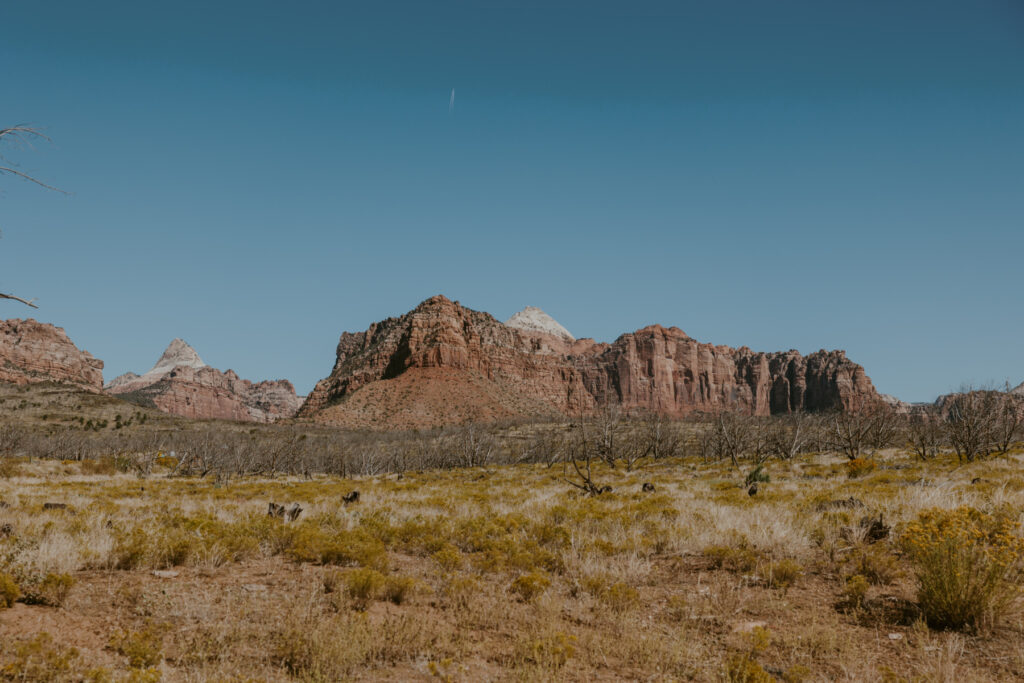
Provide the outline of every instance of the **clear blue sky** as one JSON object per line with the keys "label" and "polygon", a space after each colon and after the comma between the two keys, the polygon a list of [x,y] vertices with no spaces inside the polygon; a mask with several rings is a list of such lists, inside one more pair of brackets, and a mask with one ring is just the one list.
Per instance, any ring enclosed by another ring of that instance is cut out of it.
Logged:
{"label": "clear blue sky", "polygon": [[304,393],[330,370],[339,332],[357,331],[439,292],[503,319],[527,304],[542,307],[577,335],[607,340],[652,322],[679,326],[697,339],[764,350],[842,348],[865,367],[880,391],[925,401],[962,384],[1024,380],[1024,5],[1019,0],[603,2],[88,2],[9,3],[0,26],[0,122],[43,125],[55,144],[7,152],[22,168],[70,192],[64,196],[0,177],[0,290],[40,298],[37,313],[9,301],[0,315],[53,321],[107,364],[105,376],[149,369],[173,336],[188,339],[208,363],[253,379],[287,377]]}

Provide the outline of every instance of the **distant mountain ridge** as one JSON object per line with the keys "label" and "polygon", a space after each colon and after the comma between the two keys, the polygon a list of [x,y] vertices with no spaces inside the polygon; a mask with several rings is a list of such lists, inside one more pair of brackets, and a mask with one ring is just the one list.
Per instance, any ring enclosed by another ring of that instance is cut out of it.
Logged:
{"label": "distant mountain ridge", "polygon": [[192,418],[209,419],[213,418],[266,423],[293,416],[302,403],[302,398],[298,397],[292,384],[286,380],[266,381],[255,383],[240,378],[231,370],[222,372],[205,364],[195,350],[182,339],[176,338],[169,345],[152,369],[142,375],[128,372],[115,378],[105,385],[105,390],[109,393],[143,405],[151,406],[168,413]]}
{"label": "distant mountain ridge", "polygon": [[531,311],[527,324],[515,316],[505,325],[489,314],[469,309],[440,295],[425,301],[405,315],[380,321],[364,332],[341,334],[332,372],[317,384],[298,413],[300,417],[351,427],[418,428],[475,420],[570,414],[614,402],[626,409],[647,410],[675,416],[701,411],[727,410],[762,415],[800,410],[851,409],[879,397],[862,367],[846,358],[844,351],[819,351],[805,357],[796,351],[764,353],[697,342],[678,328],[654,325],[623,335],[611,344],[599,344],[590,339],[575,339],[554,320]]}

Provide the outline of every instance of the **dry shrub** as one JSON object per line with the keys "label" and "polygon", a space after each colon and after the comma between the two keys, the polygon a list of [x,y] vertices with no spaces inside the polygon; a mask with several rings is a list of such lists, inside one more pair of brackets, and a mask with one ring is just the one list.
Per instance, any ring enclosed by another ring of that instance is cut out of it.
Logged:
{"label": "dry shrub", "polygon": [[335,593],[343,586],[345,577],[344,573],[335,569],[329,569],[322,575],[322,583],[325,593]]}
{"label": "dry shrub", "polygon": [[545,574],[535,571],[518,576],[512,583],[511,589],[521,600],[528,602],[532,601],[539,597],[547,590],[551,583],[550,579]]}
{"label": "dry shrub", "polygon": [[373,569],[364,567],[351,570],[345,574],[346,592],[358,609],[365,609],[370,602],[378,596],[386,582],[384,575]]}
{"label": "dry shrub", "polygon": [[75,583],[75,579],[67,574],[59,574],[49,573],[36,585],[26,587],[25,603],[38,604],[56,607],[62,606]]}
{"label": "dry shrub", "polygon": [[715,569],[724,569],[734,572],[751,572],[756,568],[759,558],[757,553],[744,540],[736,547],[724,545],[709,546],[703,550],[703,554],[711,563]]}
{"label": "dry shrub", "polygon": [[17,584],[12,576],[6,573],[0,573],[0,609],[12,607],[21,596],[21,592]]}
{"label": "dry shrub", "polygon": [[110,637],[109,644],[114,651],[128,659],[129,666],[135,669],[140,669],[158,665],[163,659],[163,638],[168,628],[149,620],[140,630],[118,630]]}
{"label": "dry shrub", "polygon": [[445,572],[460,568],[463,563],[462,554],[457,547],[449,543],[445,543],[443,547],[436,551],[431,556]]}
{"label": "dry shrub", "polygon": [[274,660],[290,674],[302,680],[319,681],[340,680],[350,676],[354,668],[366,660],[370,647],[369,634],[361,615],[346,612],[329,619],[319,619],[290,617],[274,635],[273,654]]}
{"label": "dry shrub", "polygon": [[666,602],[666,615],[671,621],[678,622],[684,622],[689,615],[690,607],[685,595],[677,593],[669,596]]}
{"label": "dry shrub", "polygon": [[802,683],[806,681],[812,680],[812,672],[806,667],[802,665],[794,665],[784,672],[782,679],[785,683]]}
{"label": "dry shrub", "polygon": [[534,669],[538,670],[536,678],[544,679],[560,671],[575,656],[577,638],[573,635],[559,631],[551,633],[530,634],[519,640],[516,645],[515,652],[516,659]]}
{"label": "dry shrub", "polygon": [[725,672],[727,680],[731,683],[772,683],[776,680],[756,661],[756,657],[763,653],[771,642],[771,635],[768,629],[761,627],[755,627],[747,637],[749,642],[749,647],[746,651],[735,654],[728,659]]}
{"label": "dry shrub", "polygon": [[80,466],[81,473],[87,475],[115,475],[118,471],[113,457],[104,457],[95,459],[85,459],[81,461]]}
{"label": "dry shrub", "polygon": [[877,467],[877,463],[871,459],[858,457],[848,461],[845,465],[847,470],[847,476],[850,478],[858,478],[874,472]]}
{"label": "dry shrub", "polygon": [[21,473],[21,464],[9,457],[0,457],[0,479],[11,478],[17,476]]}
{"label": "dry shrub", "polygon": [[440,591],[444,599],[444,606],[458,610],[469,610],[480,595],[483,588],[479,579],[471,574],[453,574],[446,577]]}
{"label": "dry shrub", "polygon": [[866,578],[872,585],[890,585],[902,575],[898,559],[893,555],[882,545],[875,545],[860,548],[849,558],[846,571],[850,575],[860,575]]}
{"label": "dry shrub", "polygon": [[212,662],[227,662],[237,651],[237,644],[240,638],[244,638],[245,634],[238,628],[229,623],[222,621],[206,625],[200,625],[176,633],[174,638],[177,654],[174,661],[176,667],[199,667]]}
{"label": "dry shrub", "polygon": [[395,575],[391,575],[386,578],[384,586],[382,590],[382,598],[392,603],[398,605],[405,603],[410,598],[417,586],[417,582],[413,578],[404,576]]}
{"label": "dry shrub", "polygon": [[28,640],[17,642],[5,638],[0,644],[0,679],[12,681],[22,681],[36,683],[49,683],[62,681],[83,680],[82,676],[76,675],[75,668],[79,655],[78,650],[54,643],[49,633],[43,632]]}
{"label": "dry shrub", "polygon": [[112,555],[112,563],[115,569],[133,569],[142,567],[150,551],[149,539],[145,531],[140,528],[134,528],[130,533],[118,535]]}
{"label": "dry shrub", "polygon": [[768,570],[767,583],[770,587],[786,589],[793,585],[797,580],[803,571],[803,567],[797,561],[787,558],[770,564]]}
{"label": "dry shrub", "polygon": [[621,581],[612,584],[599,594],[599,599],[614,612],[619,613],[625,612],[636,607],[640,601],[640,595],[638,590],[631,586]]}
{"label": "dry shrub", "polygon": [[867,578],[859,574],[855,574],[847,578],[843,588],[842,595],[843,601],[848,605],[852,607],[858,607],[862,606],[866,597],[870,587],[870,583]]}
{"label": "dry shrub", "polygon": [[332,531],[328,531],[311,524],[305,524],[295,532],[288,554],[298,561],[324,564],[355,565],[383,570],[388,566],[387,549],[383,542],[363,529]]}
{"label": "dry shrub", "polygon": [[299,680],[318,681],[333,681],[351,678],[356,671],[376,663],[389,664],[415,659],[426,652],[432,644],[433,638],[421,622],[406,616],[387,617],[379,623],[368,620],[366,613],[347,611],[328,616],[314,611],[306,613],[292,613],[283,618],[283,624],[272,635],[274,661]]}
{"label": "dry shrub", "polygon": [[1024,540],[1018,535],[1020,523],[1002,514],[993,515],[965,506],[954,510],[932,509],[921,512],[916,520],[908,524],[903,535],[903,545],[914,565],[918,586],[918,600],[926,621],[931,627],[958,629],[994,623],[1020,594],[1020,584],[1024,576]]}

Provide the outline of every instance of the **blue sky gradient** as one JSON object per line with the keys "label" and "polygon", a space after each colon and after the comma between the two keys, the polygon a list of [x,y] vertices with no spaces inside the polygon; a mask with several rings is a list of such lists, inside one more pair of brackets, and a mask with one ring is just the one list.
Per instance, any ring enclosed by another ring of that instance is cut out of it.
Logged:
{"label": "blue sky gradient", "polygon": [[253,379],[289,377],[303,393],[330,370],[338,334],[405,311],[438,292],[503,319],[526,305],[539,305],[577,335],[606,340],[649,323],[675,324],[699,340],[765,350],[843,348],[866,368],[879,390],[909,400],[929,400],[962,384],[1024,381],[1022,267],[1024,240],[1024,5],[1017,0],[715,2],[373,2],[38,2],[5,8],[0,33],[0,124],[42,125],[55,143],[5,153],[23,169],[68,191],[67,197],[0,176],[0,290],[39,298],[40,311],[3,303],[2,317],[33,317],[63,326],[75,342],[106,361],[105,377],[149,368],[173,336],[188,339],[208,363]]}

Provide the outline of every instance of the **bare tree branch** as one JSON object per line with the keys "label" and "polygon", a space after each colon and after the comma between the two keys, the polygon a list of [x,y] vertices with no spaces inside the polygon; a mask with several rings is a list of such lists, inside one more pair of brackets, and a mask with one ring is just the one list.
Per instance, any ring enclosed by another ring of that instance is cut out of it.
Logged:
{"label": "bare tree branch", "polygon": [[34,304],[35,299],[29,300],[24,299],[20,297],[8,294],[0,293],[0,298],[4,299],[8,299],[17,301],[27,305],[33,308],[39,308]]}
{"label": "bare tree branch", "polygon": [[[51,142],[50,138],[32,126],[17,125],[12,127],[0,129],[0,143],[7,141],[24,146],[31,147],[31,140],[36,139]],[[0,174],[7,173],[22,178],[40,186],[64,194],[68,194],[63,190],[48,184],[10,165],[1,153],[0,160],[4,165],[0,165]]]}
{"label": "bare tree branch", "polygon": [[[0,143],[9,142],[22,146],[31,148],[33,139],[38,139],[50,142],[50,138],[34,127],[22,125],[18,125],[7,128],[0,128]],[[0,152],[0,175],[9,174],[29,181],[40,186],[63,194],[67,193],[36,178],[12,166]],[[15,300],[33,308],[39,308],[34,304],[35,299],[28,300],[14,295],[0,293],[0,299]]]}

